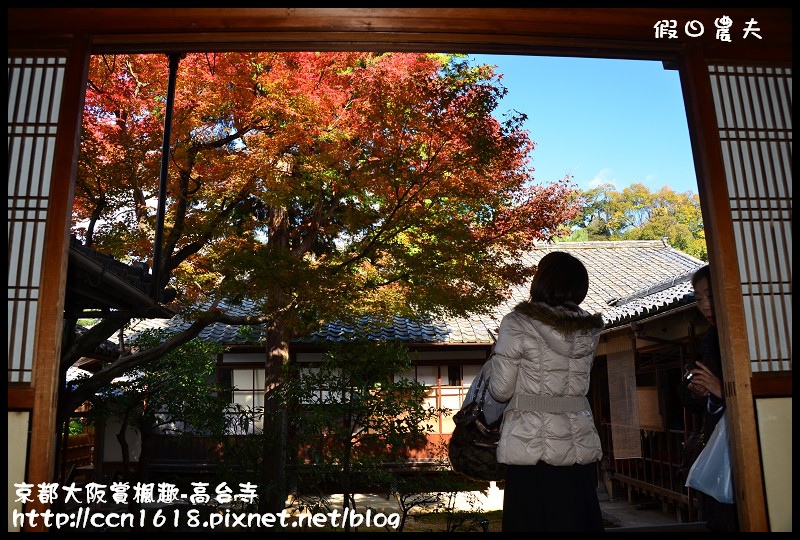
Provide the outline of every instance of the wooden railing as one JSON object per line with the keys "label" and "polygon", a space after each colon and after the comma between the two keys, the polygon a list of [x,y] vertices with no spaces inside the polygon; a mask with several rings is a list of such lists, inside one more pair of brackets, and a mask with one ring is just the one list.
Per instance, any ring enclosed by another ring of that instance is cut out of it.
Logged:
{"label": "wooden railing", "polygon": [[79,434],[69,435],[67,444],[66,453],[64,460],[67,470],[73,465],[77,467],[93,464],[94,433],[83,433]]}
{"label": "wooden railing", "polygon": [[613,449],[609,472],[612,479],[626,487],[628,491],[628,499],[635,492],[660,500],[665,506],[673,506],[680,521],[696,521],[698,505],[696,493],[684,486],[685,479],[680,470],[684,452],[683,444],[686,436],[684,430],[653,431],[641,429],[642,458],[622,459],[613,459]]}

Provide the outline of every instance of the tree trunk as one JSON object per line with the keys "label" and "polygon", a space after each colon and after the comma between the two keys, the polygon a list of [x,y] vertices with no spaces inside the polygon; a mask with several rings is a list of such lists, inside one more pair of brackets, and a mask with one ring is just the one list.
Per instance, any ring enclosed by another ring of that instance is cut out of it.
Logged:
{"label": "tree trunk", "polygon": [[259,505],[259,511],[276,513],[284,510],[288,491],[286,476],[287,419],[285,410],[281,404],[279,396],[280,385],[283,381],[283,368],[288,362],[288,331],[279,321],[271,325],[267,331],[267,344],[265,372],[265,389],[263,431],[263,475]]}
{"label": "tree trunk", "polygon": [[126,436],[128,424],[126,420],[122,420],[120,424],[120,428],[116,436],[116,438],[121,448],[121,455],[123,471],[123,474],[126,480],[130,480],[130,460],[129,447]]}

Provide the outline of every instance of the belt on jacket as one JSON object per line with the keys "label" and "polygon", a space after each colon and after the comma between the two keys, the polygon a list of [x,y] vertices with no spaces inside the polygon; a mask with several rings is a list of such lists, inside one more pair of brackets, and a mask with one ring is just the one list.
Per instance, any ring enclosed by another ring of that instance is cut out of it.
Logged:
{"label": "belt on jacket", "polygon": [[521,394],[515,393],[508,404],[508,408],[527,411],[554,413],[575,412],[590,410],[590,405],[588,399],[584,396],[552,396]]}

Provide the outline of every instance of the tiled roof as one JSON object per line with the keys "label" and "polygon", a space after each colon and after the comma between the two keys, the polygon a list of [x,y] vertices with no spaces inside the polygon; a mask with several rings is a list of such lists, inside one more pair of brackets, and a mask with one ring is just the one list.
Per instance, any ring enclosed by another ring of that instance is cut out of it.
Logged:
{"label": "tiled roof", "polygon": [[[587,268],[590,285],[586,300],[580,305],[588,311],[602,314],[608,328],[620,326],[631,321],[692,302],[691,276],[704,262],[671,247],[663,240],[636,241],[565,242],[538,246],[522,258],[525,264],[536,264],[549,251],[566,251],[580,259]],[[490,314],[433,321],[415,321],[396,316],[391,326],[369,329],[369,335],[376,339],[396,339],[411,343],[445,343],[456,344],[491,343],[503,316],[528,296],[529,283],[513,289],[509,300],[494,309]],[[253,343],[253,339],[241,335],[238,327],[218,323],[208,327],[200,334],[200,338],[230,345]],[[307,343],[344,340],[354,332],[353,328],[332,322],[296,342]],[[177,318],[167,321],[148,320],[147,326],[168,326],[173,332],[188,327],[189,323]],[[246,315],[253,302],[245,302],[229,310],[234,315]],[[371,321],[362,319],[365,329]]]}
{"label": "tiled roof", "polygon": [[91,247],[85,246],[74,234],[70,236],[70,248],[81,254],[88,259],[92,260],[106,271],[115,275],[133,287],[145,293],[149,293],[151,288],[152,277],[147,267],[140,264],[135,264],[129,265],[121,262],[109,254],[102,253]]}
{"label": "tiled roof", "polygon": [[[65,301],[65,311],[75,316],[81,313],[103,311],[120,311],[142,317],[151,317],[172,318],[176,313],[151,297],[152,276],[146,265],[136,263],[129,265],[115,259],[112,255],[102,253],[93,248],[84,244],[73,234],[70,239]],[[174,290],[168,289],[162,296],[162,300],[169,302],[174,296]]]}

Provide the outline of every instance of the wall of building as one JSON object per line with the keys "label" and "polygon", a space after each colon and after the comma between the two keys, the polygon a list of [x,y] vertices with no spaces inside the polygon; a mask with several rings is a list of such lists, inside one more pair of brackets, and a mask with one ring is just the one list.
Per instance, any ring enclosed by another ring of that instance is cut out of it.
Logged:
{"label": "wall of building", "polygon": [[[793,516],[792,507],[792,466],[793,462],[792,449],[792,397],[760,399],[756,400],[756,411],[759,427],[759,436],[765,482],[767,506],[771,532],[791,532]],[[786,418],[791,419],[787,423]]]}
{"label": "wall of building", "polygon": [[21,527],[14,527],[12,519],[14,511],[22,511],[22,503],[17,500],[16,489],[13,483],[20,483],[25,481],[24,475],[26,458],[30,412],[9,411],[7,415],[8,423],[8,503],[8,532],[19,532]]}

